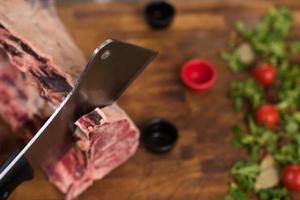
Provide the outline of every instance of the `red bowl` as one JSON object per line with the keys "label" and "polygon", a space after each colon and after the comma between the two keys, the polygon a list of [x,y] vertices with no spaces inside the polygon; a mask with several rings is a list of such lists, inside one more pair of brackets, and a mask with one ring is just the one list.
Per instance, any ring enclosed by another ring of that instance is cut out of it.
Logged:
{"label": "red bowl", "polygon": [[203,60],[196,59],[190,61],[183,65],[183,67],[181,71],[181,77],[184,84],[191,89],[195,91],[202,92],[206,91],[211,88],[214,84],[216,80],[216,75],[217,77],[216,71],[212,65],[207,62]]}

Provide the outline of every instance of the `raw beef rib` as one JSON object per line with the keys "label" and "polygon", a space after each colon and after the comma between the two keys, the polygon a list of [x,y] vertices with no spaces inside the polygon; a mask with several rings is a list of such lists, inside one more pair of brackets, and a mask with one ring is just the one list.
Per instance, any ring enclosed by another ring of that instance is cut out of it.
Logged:
{"label": "raw beef rib", "polygon": [[[0,9],[0,114],[11,126],[16,133],[25,140],[29,140],[70,90],[85,66],[85,60],[81,53],[67,33],[57,16],[53,2],[49,0],[1,0]],[[138,145],[139,133],[135,126],[125,113],[116,104],[101,109],[97,108],[76,121],[77,128],[74,134],[76,141],[70,150],[63,155],[54,153],[42,166],[52,183],[61,191],[66,194],[66,199],[73,199],[89,187],[95,180],[100,179],[133,155]]]}

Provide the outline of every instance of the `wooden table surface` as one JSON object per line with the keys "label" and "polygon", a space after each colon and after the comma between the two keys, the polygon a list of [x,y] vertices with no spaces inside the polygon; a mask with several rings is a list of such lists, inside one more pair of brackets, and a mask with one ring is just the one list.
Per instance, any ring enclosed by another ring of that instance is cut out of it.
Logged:
{"label": "wooden table surface", "polygon": [[[67,28],[87,57],[98,44],[109,38],[114,38],[124,40],[154,49],[161,54],[126,92],[119,102],[140,128],[152,117],[162,117],[170,120],[178,126],[180,133],[180,137],[176,147],[173,151],[165,155],[155,155],[148,152],[141,146],[134,157],[102,180],[97,182],[77,199],[84,200],[209,200],[222,200],[228,189],[228,184],[230,180],[229,170],[234,161],[243,157],[245,153],[237,151],[230,146],[232,125],[240,119],[241,115],[232,111],[231,102],[227,97],[229,82],[233,76],[226,67],[226,63],[219,58],[219,51],[225,48],[229,34],[233,29],[234,20],[243,19],[250,23],[254,23],[267,9],[275,5],[283,4],[282,1],[264,1],[260,0],[242,1],[233,1],[203,0],[175,3],[177,13],[176,18],[172,26],[166,30],[152,30],[145,24],[143,16],[143,3],[120,4],[122,3],[95,4],[91,3],[60,6],[58,10]],[[185,88],[180,81],[179,73],[183,62],[193,58],[201,58],[210,61],[216,68],[218,72],[218,77],[215,87],[205,94],[194,93]],[[21,186],[13,193],[11,200],[51,200],[62,199],[62,195],[48,182],[42,173],[38,173],[36,179]],[[300,1],[287,0],[283,2],[294,11],[296,24],[300,26]]]}

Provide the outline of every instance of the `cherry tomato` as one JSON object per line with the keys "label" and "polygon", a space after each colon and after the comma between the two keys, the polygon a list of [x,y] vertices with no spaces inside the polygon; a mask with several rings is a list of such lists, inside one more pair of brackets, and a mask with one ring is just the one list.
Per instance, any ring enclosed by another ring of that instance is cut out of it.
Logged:
{"label": "cherry tomato", "polygon": [[253,73],[253,75],[256,81],[265,86],[267,86],[271,85],[275,82],[276,76],[276,70],[272,65],[268,64],[261,64],[254,68]]}
{"label": "cherry tomato", "polygon": [[275,128],[278,123],[280,118],[279,113],[275,106],[271,104],[267,104],[263,105],[256,110],[255,115],[256,122],[265,126],[272,129],[273,128]]}
{"label": "cherry tomato", "polygon": [[300,164],[291,164],[286,166],[285,166],[281,172],[281,177],[284,184],[288,189],[295,191],[300,191]]}

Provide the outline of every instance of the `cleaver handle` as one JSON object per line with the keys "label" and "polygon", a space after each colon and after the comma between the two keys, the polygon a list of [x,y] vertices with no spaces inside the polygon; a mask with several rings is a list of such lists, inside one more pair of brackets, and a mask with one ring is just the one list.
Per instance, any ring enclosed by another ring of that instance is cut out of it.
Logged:
{"label": "cleaver handle", "polygon": [[[28,161],[27,161],[25,157],[21,157],[5,176],[0,181],[0,200],[4,200],[8,199],[9,195],[15,190],[15,188],[25,181],[33,179],[34,173],[32,168]],[[1,165],[0,169],[0,173],[5,169],[14,158],[18,155],[20,151],[18,150],[17,150]]]}

